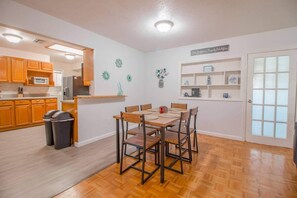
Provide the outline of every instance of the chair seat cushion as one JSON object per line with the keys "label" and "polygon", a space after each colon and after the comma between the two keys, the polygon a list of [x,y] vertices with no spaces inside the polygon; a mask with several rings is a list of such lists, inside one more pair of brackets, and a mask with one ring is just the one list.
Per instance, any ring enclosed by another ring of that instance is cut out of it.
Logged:
{"label": "chair seat cushion", "polygon": [[[143,148],[144,144],[144,139],[143,135],[139,134],[138,134],[134,136],[126,139],[125,141],[124,139],[124,143],[128,144],[141,148]],[[155,145],[156,144],[160,141],[160,137],[158,136],[151,136],[147,135],[146,138],[146,147],[147,149]]]}
{"label": "chair seat cushion", "polygon": [[[166,131],[165,134],[165,142],[171,143],[174,144],[178,144],[178,133],[169,131]],[[182,134],[181,132],[180,137],[180,139],[181,141],[185,139],[187,136],[186,134]],[[159,135],[158,135],[159,137],[161,136]]]}
{"label": "chair seat cushion", "polygon": [[[130,135],[143,134],[143,128],[144,127],[141,126],[131,129],[128,130],[127,133],[128,134]],[[151,135],[155,134],[157,130],[155,129],[146,127],[146,129],[145,127],[146,133],[147,135]]]}

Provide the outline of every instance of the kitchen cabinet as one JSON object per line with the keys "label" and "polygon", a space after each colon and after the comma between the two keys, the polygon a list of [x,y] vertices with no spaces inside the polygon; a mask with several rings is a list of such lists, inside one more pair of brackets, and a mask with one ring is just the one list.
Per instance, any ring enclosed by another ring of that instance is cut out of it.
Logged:
{"label": "kitchen cabinet", "polygon": [[51,63],[45,62],[41,62],[41,70],[44,71],[53,71],[53,64]]}
{"label": "kitchen cabinet", "polygon": [[31,104],[30,100],[16,100],[15,103],[15,122],[16,126],[18,126],[27,125],[31,123]]}
{"label": "kitchen cabinet", "polygon": [[11,59],[10,57],[11,69],[11,81],[13,82],[20,83],[24,83],[26,82],[27,72],[26,65],[26,61],[25,59],[17,58],[12,57]]}
{"label": "kitchen cabinet", "polygon": [[57,110],[58,109],[57,104],[57,99],[46,99],[45,110],[45,112],[47,112],[51,110]]}
{"label": "kitchen cabinet", "polygon": [[94,71],[94,53],[93,49],[85,49],[83,52],[83,65],[82,69],[83,83],[84,86],[89,86],[91,85],[91,81],[93,81]]}
{"label": "kitchen cabinet", "polygon": [[11,128],[9,127],[14,127],[14,110],[14,106],[13,101],[0,101],[0,129]]}
{"label": "kitchen cabinet", "polygon": [[41,63],[39,61],[29,60],[27,62],[27,70],[40,70],[41,68]]}
{"label": "kitchen cabinet", "polygon": [[32,100],[32,104],[31,108],[32,112],[32,123],[38,123],[43,122],[43,117],[45,113],[45,103],[43,99],[40,99],[36,100]]}
{"label": "kitchen cabinet", "polygon": [[0,57],[0,82],[10,82],[11,80],[11,72],[10,61],[9,57]]}

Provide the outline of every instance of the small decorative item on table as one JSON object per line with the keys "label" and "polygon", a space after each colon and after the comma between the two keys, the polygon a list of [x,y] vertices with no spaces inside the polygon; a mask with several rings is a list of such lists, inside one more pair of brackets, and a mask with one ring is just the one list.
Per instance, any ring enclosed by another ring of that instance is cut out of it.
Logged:
{"label": "small decorative item on table", "polygon": [[212,65],[208,65],[203,67],[203,72],[213,72],[214,71],[214,67]]}
{"label": "small decorative item on table", "polygon": [[159,112],[162,113],[167,113],[168,112],[168,108],[165,106],[160,106],[159,108]]}
{"label": "small decorative item on table", "polygon": [[238,75],[229,75],[228,78],[228,84],[231,85],[238,85],[239,83],[239,79]]}

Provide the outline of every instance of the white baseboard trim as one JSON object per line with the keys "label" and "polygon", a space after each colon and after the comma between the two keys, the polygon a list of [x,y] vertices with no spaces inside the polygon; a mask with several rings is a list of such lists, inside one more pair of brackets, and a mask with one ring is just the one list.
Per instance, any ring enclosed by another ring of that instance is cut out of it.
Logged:
{"label": "white baseboard trim", "polygon": [[[99,136],[97,136],[93,138],[88,139],[80,142],[75,142],[74,145],[76,147],[81,147],[86,145],[97,141],[108,137],[112,136],[116,134],[116,131],[113,131]],[[131,125],[130,127],[129,125],[129,129],[137,127],[139,125]],[[120,130],[121,132],[121,129]],[[121,134],[120,135],[121,137]]]}
{"label": "white baseboard trim", "polygon": [[107,133],[93,138],[79,142],[75,142],[74,145],[76,147],[81,147],[86,145],[97,141],[108,137],[112,136],[116,134],[116,131],[112,131],[112,132]]}
{"label": "white baseboard trim", "polygon": [[242,137],[238,136],[224,134],[220,133],[207,131],[199,130],[198,129],[198,134],[203,134],[217,137],[229,139],[241,141],[245,141],[244,140]]}

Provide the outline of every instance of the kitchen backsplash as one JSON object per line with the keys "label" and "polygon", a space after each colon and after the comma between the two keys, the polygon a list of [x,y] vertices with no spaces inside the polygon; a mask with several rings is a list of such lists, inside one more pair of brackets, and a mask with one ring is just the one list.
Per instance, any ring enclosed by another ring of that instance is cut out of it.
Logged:
{"label": "kitchen backsplash", "polygon": [[5,97],[14,97],[18,92],[18,87],[23,87],[23,92],[25,96],[57,96],[62,95],[62,88],[60,87],[42,87],[26,86],[22,85],[24,84],[12,83],[0,83],[0,96]]}

